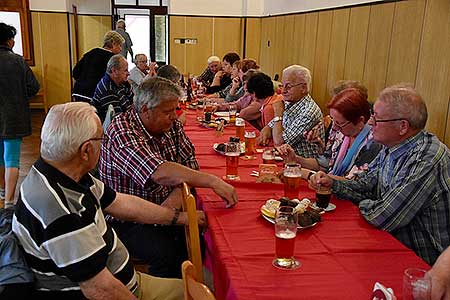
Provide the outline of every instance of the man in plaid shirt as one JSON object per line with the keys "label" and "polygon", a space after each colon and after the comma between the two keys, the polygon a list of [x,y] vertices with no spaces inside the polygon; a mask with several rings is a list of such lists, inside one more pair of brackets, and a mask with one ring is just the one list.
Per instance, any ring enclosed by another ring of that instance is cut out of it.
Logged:
{"label": "man in plaid shirt", "polygon": [[[231,208],[237,201],[237,196],[233,187],[217,177],[213,175],[197,171],[198,167],[194,152],[194,146],[185,134],[181,124],[177,119],[176,110],[181,93],[178,87],[168,80],[158,77],[147,79],[139,86],[132,108],[114,118],[108,129],[102,146],[99,169],[101,179],[115,190],[138,196],[160,205],[177,209],[181,207],[182,190],[179,186],[183,181],[194,187],[211,187]],[[166,277],[181,277],[181,263],[187,258],[183,227],[145,225],[111,220],[113,227],[130,252],[132,256],[145,260],[150,265],[150,274]]]}
{"label": "man in plaid shirt", "polygon": [[428,263],[433,264],[441,252],[445,250],[450,244],[450,150],[432,134],[424,130],[427,119],[427,108],[422,98],[412,87],[401,85],[387,88],[381,92],[374,106],[374,111],[369,123],[372,127],[374,140],[385,146],[369,166],[368,171],[354,180],[333,180],[322,171],[311,177],[311,183],[314,187],[317,183],[331,188],[338,197],[350,200],[359,205],[360,212],[367,222],[390,233]]}
{"label": "man in plaid shirt", "polygon": [[[267,145],[272,138],[275,145],[289,144],[295,150],[296,154],[303,157],[312,158],[317,157],[320,149],[318,144],[307,141],[305,137],[306,133],[322,121],[322,113],[319,107],[309,94],[311,86],[311,77],[310,72],[307,68],[297,65],[292,65],[283,70],[283,75],[282,79],[283,85],[283,100],[272,104],[275,117],[262,129],[258,140],[259,144]],[[324,130],[323,125],[319,125],[319,137],[324,140]]]}

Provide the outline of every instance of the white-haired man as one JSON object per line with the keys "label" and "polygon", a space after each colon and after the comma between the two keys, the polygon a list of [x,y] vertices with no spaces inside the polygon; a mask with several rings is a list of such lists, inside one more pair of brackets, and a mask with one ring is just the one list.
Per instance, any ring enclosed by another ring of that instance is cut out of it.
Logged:
{"label": "white-haired man", "polygon": [[118,54],[112,56],[108,62],[106,72],[102,79],[98,83],[93,97],[91,101],[91,104],[96,107],[99,116],[102,122],[105,120],[106,113],[109,105],[113,106],[115,114],[125,111],[130,107],[133,101],[133,94],[130,83],[127,81],[129,75],[128,68],[128,63],[122,55]]}
{"label": "white-haired man", "polygon": [[132,70],[131,68],[128,80],[130,83],[134,94],[136,93],[138,85],[147,77],[152,77],[156,76],[156,63],[152,62],[148,65],[148,59],[146,55],[141,53],[136,55],[134,60],[135,66]]}
{"label": "white-haired man", "polygon": [[[184,132],[182,125],[177,119],[176,110],[181,93],[179,87],[169,80],[159,77],[153,77],[143,81],[139,87],[132,108],[114,118],[106,133],[106,138],[102,145],[99,169],[101,179],[107,184],[117,190],[138,196],[151,202],[176,209],[181,207],[181,190],[179,186],[183,181],[194,187],[211,187],[230,207],[237,202],[237,196],[233,187],[216,176],[197,171],[198,167],[193,145]],[[183,230],[179,227],[171,226],[158,227],[111,220],[112,225],[133,256],[148,262],[150,274],[165,277],[181,276],[180,266],[187,256]]]}
{"label": "white-haired man", "polygon": [[134,56],[132,48],[133,44],[131,39],[129,35],[126,31],[126,24],[124,20],[123,19],[119,19],[116,24],[116,29],[115,31],[119,33],[124,39],[125,41],[120,53],[126,60],[128,52],[130,53],[132,60]]}
{"label": "white-haired man", "polygon": [[[46,117],[41,134],[41,157],[33,166],[23,183],[13,219],[13,230],[24,249],[26,259],[35,276],[36,299],[137,299],[182,299],[182,282],[176,279],[163,279],[136,272],[130,260],[128,252],[111,227],[105,222],[103,211],[121,219],[143,223],[171,224],[175,219],[178,224],[187,224],[187,214],[179,214],[169,208],[156,205],[137,197],[116,192],[88,173],[97,164],[103,132],[100,121],[95,112],[95,108],[86,103],[73,102],[53,106]],[[204,213],[198,213],[200,223],[204,223]]]}
{"label": "white-haired man", "polygon": [[[293,65],[284,69],[282,77],[283,90],[282,93],[284,101],[277,102],[272,105],[275,117],[263,128],[257,142],[263,145],[267,145],[272,138],[275,145],[289,144],[293,148],[297,155],[308,158],[313,158],[318,156],[320,148],[318,144],[307,141],[304,135],[308,132],[322,120],[322,113],[319,107],[309,94],[311,87],[311,77],[310,72],[307,68],[297,65]],[[324,139],[324,129],[322,124],[318,127],[320,139]]]}
{"label": "white-haired man", "polygon": [[214,79],[215,74],[221,69],[221,61],[219,57],[215,56],[210,56],[207,61],[208,65],[201,75],[198,76],[198,80],[202,82],[206,87],[210,86]]}
{"label": "white-haired man", "polygon": [[321,171],[311,177],[311,183],[314,187],[318,184],[329,187],[338,197],[350,200],[357,204],[363,217],[371,224],[390,233],[428,263],[432,265],[441,252],[450,245],[450,150],[434,136],[424,130],[427,119],[427,109],[425,103],[419,93],[407,85],[398,85],[383,89],[374,105],[373,113],[368,123],[372,126],[373,140],[385,146],[369,166],[368,171],[357,179],[348,181],[334,180]]}

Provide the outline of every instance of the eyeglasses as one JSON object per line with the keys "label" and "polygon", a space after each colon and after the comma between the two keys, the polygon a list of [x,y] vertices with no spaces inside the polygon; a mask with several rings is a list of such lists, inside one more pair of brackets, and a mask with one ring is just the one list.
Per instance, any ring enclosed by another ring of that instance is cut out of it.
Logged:
{"label": "eyeglasses", "polygon": [[345,127],[350,123],[351,123],[351,121],[347,121],[345,122],[341,125],[340,125],[334,121],[333,122],[333,127],[338,130],[340,131],[341,130]]}
{"label": "eyeglasses", "polygon": [[307,84],[303,82],[300,83],[294,84],[292,84],[288,83],[284,85],[282,85],[282,88],[287,91],[297,86]]}
{"label": "eyeglasses", "polygon": [[376,119],[375,115],[373,110],[370,110],[371,117],[370,115],[370,117],[372,121],[374,126],[378,125],[377,124],[377,123],[381,123],[397,121],[405,120],[409,122],[410,121],[405,118],[401,118],[385,119]]}
{"label": "eyeglasses", "polygon": [[80,144],[79,149],[80,150],[82,146],[86,143],[90,141],[101,141],[105,139],[105,136],[103,135],[100,137],[95,138],[91,138],[87,140],[86,140]]}
{"label": "eyeglasses", "polygon": [[138,60],[137,63],[148,63],[148,60]]}

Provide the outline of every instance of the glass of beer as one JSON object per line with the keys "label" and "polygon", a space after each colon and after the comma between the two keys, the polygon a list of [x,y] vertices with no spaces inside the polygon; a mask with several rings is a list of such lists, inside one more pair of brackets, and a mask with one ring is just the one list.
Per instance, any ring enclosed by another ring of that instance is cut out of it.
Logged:
{"label": "glass of beer", "polygon": [[408,300],[431,300],[431,286],[432,288],[431,278],[425,276],[426,271],[421,269],[415,268],[409,268],[404,271],[403,282],[403,299]]}
{"label": "glass of beer", "polygon": [[239,137],[240,141],[244,142],[245,128],[245,123],[244,119],[240,118],[236,118],[235,124],[236,128],[236,136]]}
{"label": "glass of beer", "polygon": [[326,209],[330,203],[331,195],[331,189],[328,187],[323,186],[319,184],[318,186],[317,184],[316,197],[316,206],[320,207],[321,208]]}
{"label": "glass of beer", "polygon": [[300,267],[301,263],[294,258],[295,241],[297,230],[297,213],[293,207],[286,206],[282,206],[278,208],[276,213],[274,222],[275,224],[275,250],[276,256],[272,263],[275,267],[283,269],[295,269]]}
{"label": "glass of beer", "polygon": [[245,142],[245,156],[244,158],[248,160],[253,159],[255,159],[256,158],[252,155],[256,153],[256,133],[253,131],[246,131],[244,136]]}
{"label": "glass of beer", "polygon": [[290,163],[285,165],[285,167],[283,171],[284,181],[284,194],[286,198],[293,199],[298,198],[298,194],[300,189],[301,177],[301,167],[299,164],[295,163]]}
{"label": "glass of beer", "polygon": [[240,179],[238,175],[238,168],[240,152],[240,143],[234,142],[228,142],[226,145],[226,149],[225,153],[226,159],[226,176],[224,176],[224,179],[233,180],[238,180]]}
{"label": "glass of beer", "polygon": [[273,148],[266,148],[263,153],[262,155],[263,163],[266,164],[276,164],[275,157],[275,149]]}
{"label": "glass of beer", "polygon": [[229,120],[230,124],[234,125],[236,122],[236,120],[237,108],[235,104],[230,104],[228,108],[229,108]]}

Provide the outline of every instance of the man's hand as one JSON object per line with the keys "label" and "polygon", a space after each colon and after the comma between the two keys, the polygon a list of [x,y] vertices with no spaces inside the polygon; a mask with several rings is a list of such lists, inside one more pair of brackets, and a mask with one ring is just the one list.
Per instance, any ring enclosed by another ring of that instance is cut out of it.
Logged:
{"label": "man's hand", "polygon": [[448,247],[438,258],[434,264],[431,270],[426,273],[426,277],[431,278],[431,300],[450,300],[450,247]]}
{"label": "man's hand", "polygon": [[297,156],[293,148],[288,144],[283,144],[283,145],[276,147],[277,151],[279,152],[283,159],[285,163],[296,162],[297,160]]}
{"label": "man's hand", "polygon": [[257,141],[257,144],[265,146],[269,144],[272,139],[272,130],[270,127],[266,126],[261,130],[261,131],[259,136],[256,141]]}
{"label": "man's hand", "polygon": [[313,189],[317,189],[317,186],[320,185],[324,187],[331,188],[333,181],[333,179],[328,175],[322,171],[317,172],[317,173],[310,177],[309,184],[309,186]]}
{"label": "man's hand", "polygon": [[234,188],[234,187],[229,184],[218,178],[217,177],[217,181],[213,183],[212,188],[216,194],[220,196],[225,202],[226,203],[226,207],[229,208],[235,205],[238,201],[237,193],[236,192]]}

